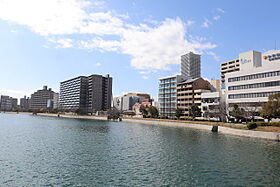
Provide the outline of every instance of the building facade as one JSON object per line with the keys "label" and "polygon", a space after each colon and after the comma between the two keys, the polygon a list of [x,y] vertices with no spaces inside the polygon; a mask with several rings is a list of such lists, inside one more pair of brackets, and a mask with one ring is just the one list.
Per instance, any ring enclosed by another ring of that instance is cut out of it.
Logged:
{"label": "building facade", "polygon": [[9,111],[15,109],[19,108],[17,106],[17,102],[18,102],[16,98],[13,98],[9,96],[1,95],[0,102],[0,110],[5,111]]}
{"label": "building facade", "polygon": [[23,110],[29,110],[30,108],[30,98],[25,96],[22,98],[20,98],[20,109]]}
{"label": "building facade", "polygon": [[202,104],[201,102],[202,116],[205,117],[214,117],[210,115],[212,114],[210,113],[215,113],[219,112],[219,109],[222,96],[221,97],[221,92],[211,92],[209,93],[203,93],[201,94]]}
{"label": "building facade", "polygon": [[220,67],[221,77],[221,88],[224,89],[225,89],[225,74],[238,71],[240,70],[240,64],[239,59],[235,59],[233,60],[232,60],[221,63]]}
{"label": "building facade", "polygon": [[88,76],[80,76],[60,83],[60,92],[59,103],[60,109],[65,110],[73,111],[74,112],[78,110],[82,113],[92,113],[97,111],[106,110],[111,108],[112,90],[112,78],[108,75],[104,76],[100,75],[92,75]]}
{"label": "building facade", "polygon": [[108,75],[104,76],[100,75],[92,75],[88,77],[88,81],[87,98],[87,108],[88,112],[93,112],[110,109],[111,108],[112,92],[112,79],[113,78]]}
{"label": "building facade", "polygon": [[226,94],[226,98],[227,104],[230,108],[236,104],[246,110],[253,110],[257,108],[259,110],[264,103],[268,101],[268,96],[272,94],[280,92],[280,50],[274,50],[263,53],[252,51],[241,53],[239,57],[240,61],[240,71],[236,72],[227,73],[225,76]]}
{"label": "building facade", "polygon": [[185,76],[181,75],[173,75],[175,76],[164,77],[159,79],[159,94],[158,98],[159,106],[159,115],[161,116],[174,117],[177,106],[177,83],[179,83],[185,81],[187,78]]}
{"label": "building facade", "polygon": [[113,100],[113,106],[119,110],[119,111],[126,112],[133,111],[133,106],[137,103],[141,103],[146,100],[150,100],[150,96],[149,94],[141,93],[127,93],[122,96],[119,97],[115,97]]}
{"label": "building facade", "polygon": [[197,78],[201,77],[201,64],[200,55],[196,54],[192,52],[190,52],[186,54],[181,56],[181,74],[189,79]]}
{"label": "building facade", "polygon": [[86,108],[87,102],[86,98],[87,94],[87,87],[88,81],[86,76],[80,76],[75,78],[61,82],[60,85],[59,101],[60,105],[60,109],[63,110],[75,111],[79,109],[83,112],[86,112]]}
{"label": "building facade", "polygon": [[201,78],[196,78],[198,79],[189,79],[183,82],[177,84],[177,107],[183,109],[183,116],[189,116],[189,111],[191,107],[192,106],[194,105],[198,106],[201,110],[202,96],[201,98],[202,93],[206,93],[211,92],[211,86],[209,82]]}
{"label": "building facade", "polygon": [[47,87],[48,86],[44,86],[42,90],[38,90],[32,94],[31,93],[30,105],[30,109],[33,110],[37,110],[45,108],[47,108],[48,104],[48,100],[53,99],[54,90],[53,92],[52,89]]}

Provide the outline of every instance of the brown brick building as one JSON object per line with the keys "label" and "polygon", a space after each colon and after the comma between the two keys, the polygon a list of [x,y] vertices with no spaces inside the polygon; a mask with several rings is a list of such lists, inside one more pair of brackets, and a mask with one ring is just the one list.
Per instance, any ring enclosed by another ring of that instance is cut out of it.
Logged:
{"label": "brown brick building", "polygon": [[184,109],[184,115],[182,116],[188,116],[189,114],[189,110],[192,105],[197,105],[200,109],[201,107],[201,101],[202,101],[201,97],[201,93],[204,93],[211,92],[211,85],[208,81],[203,79],[204,78],[197,78],[195,79],[190,79],[185,81],[181,83],[177,83],[177,107],[180,108]]}

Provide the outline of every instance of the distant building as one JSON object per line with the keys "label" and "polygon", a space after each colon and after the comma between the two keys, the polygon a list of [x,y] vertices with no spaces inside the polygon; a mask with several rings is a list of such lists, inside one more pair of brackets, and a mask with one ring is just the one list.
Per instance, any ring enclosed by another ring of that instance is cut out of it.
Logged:
{"label": "distant building", "polygon": [[30,98],[25,96],[22,98],[20,98],[20,109],[23,110],[29,110],[30,106]]}
{"label": "distant building", "polygon": [[11,98],[13,97],[1,95],[0,102],[0,110],[5,111],[9,111],[15,109],[19,108],[18,107],[17,103],[17,99],[15,98]]}
{"label": "distant building", "polygon": [[181,56],[181,74],[189,79],[197,78],[201,77],[201,64],[200,55],[196,54],[192,52],[190,52],[186,54]]}
{"label": "distant building", "polygon": [[197,106],[201,109],[202,98],[201,97],[202,93],[206,93],[211,92],[211,87],[210,83],[202,78],[199,78],[195,79],[189,79],[183,82],[177,84],[177,107],[183,109],[183,116],[189,116],[189,111],[191,107],[191,106],[195,105]]}
{"label": "distant building", "polygon": [[158,98],[159,106],[159,115],[161,116],[174,117],[177,106],[177,91],[176,86],[177,88],[177,83],[180,83],[186,80],[187,79],[185,76],[179,75],[173,75],[175,76],[171,76],[160,78],[159,81],[159,94]]}
{"label": "distant building", "polygon": [[152,106],[152,101],[154,100],[149,99],[145,99],[142,101],[134,104],[132,108],[133,112],[137,115],[142,115],[141,111],[140,113],[140,108],[143,107],[145,108],[148,107]]}
{"label": "distant building", "polygon": [[115,97],[113,100],[113,107],[117,108],[120,111],[124,112],[128,112],[133,110],[133,106],[137,103],[141,103],[145,100],[150,100],[150,96],[149,94],[141,93],[127,93],[129,94],[124,94],[124,95],[119,97]]}
{"label": "distant building", "polygon": [[59,93],[54,93],[53,98],[53,108],[55,109],[59,108]]}
{"label": "distant building", "polygon": [[122,111],[123,111],[123,96],[118,96],[120,97],[114,97],[113,100],[113,108],[114,106],[117,110]]}
{"label": "distant building", "polygon": [[221,81],[219,80],[211,80],[208,82],[210,82],[212,89],[211,87],[212,91],[216,92],[214,91],[219,92],[221,91]]}
{"label": "distant building", "polygon": [[61,109],[66,110],[75,111],[78,109],[83,113],[91,113],[97,111],[106,110],[111,108],[112,92],[112,78],[108,75],[104,76],[100,75],[92,75],[90,76],[80,76],[60,83],[60,91],[59,104]]}
{"label": "distant building", "polygon": [[47,86],[44,86],[42,90],[38,90],[32,94],[31,93],[30,105],[30,109],[33,110],[38,110],[43,108],[47,108],[48,104],[48,100],[52,100],[53,98],[54,92],[50,87],[49,90]]}

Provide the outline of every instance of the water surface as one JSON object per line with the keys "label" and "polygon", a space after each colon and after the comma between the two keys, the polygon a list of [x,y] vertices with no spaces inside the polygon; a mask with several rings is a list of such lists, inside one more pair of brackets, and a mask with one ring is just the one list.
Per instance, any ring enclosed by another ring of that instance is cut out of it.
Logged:
{"label": "water surface", "polygon": [[0,113],[0,186],[257,186],[280,186],[280,142],[275,142],[219,134],[194,129],[146,125],[121,122],[112,122],[92,120],[71,119],[15,114],[6,114]]}

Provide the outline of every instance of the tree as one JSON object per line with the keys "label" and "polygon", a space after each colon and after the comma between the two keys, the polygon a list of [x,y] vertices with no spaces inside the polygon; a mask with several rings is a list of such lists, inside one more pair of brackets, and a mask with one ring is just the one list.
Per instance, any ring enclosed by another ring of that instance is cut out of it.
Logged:
{"label": "tree", "polygon": [[222,101],[217,105],[212,106],[210,110],[205,112],[205,115],[209,117],[219,118],[220,121],[225,122],[228,120],[227,106],[225,102],[223,101]]}
{"label": "tree", "polygon": [[151,106],[148,108],[148,112],[152,118],[155,118],[159,116],[159,113],[157,108],[153,106]]}
{"label": "tree", "polygon": [[141,106],[140,107],[139,111],[142,113],[143,117],[145,117],[149,114],[148,113],[147,107]]}
{"label": "tree", "polygon": [[278,94],[273,94],[269,96],[269,101],[263,105],[261,110],[260,112],[262,117],[268,119],[269,121],[273,118],[280,118],[280,93],[276,93]]}
{"label": "tree", "polygon": [[120,116],[120,112],[116,107],[112,107],[112,108],[107,110],[107,113],[110,115]]}
{"label": "tree", "polygon": [[189,115],[194,119],[196,117],[200,117],[202,112],[201,113],[201,109],[196,105],[192,105],[189,111]]}
{"label": "tree", "polygon": [[240,107],[236,104],[234,104],[233,109],[234,110],[230,111],[230,115],[234,117],[237,121],[238,122],[242,120],[243,119],[244,119],[245,114],[245,110],[242,108],[238,108]]}
{"label": "tree", "polygon": [[178,107],[177,107],[175,112],[175,116],[179,119],[183,114],[183,109]]}

